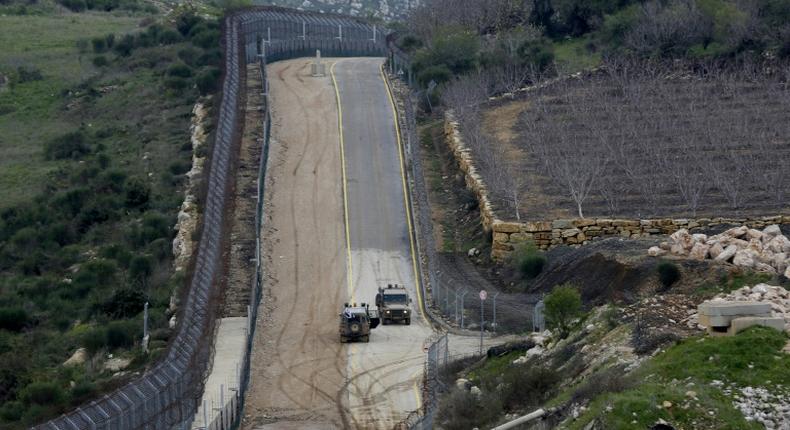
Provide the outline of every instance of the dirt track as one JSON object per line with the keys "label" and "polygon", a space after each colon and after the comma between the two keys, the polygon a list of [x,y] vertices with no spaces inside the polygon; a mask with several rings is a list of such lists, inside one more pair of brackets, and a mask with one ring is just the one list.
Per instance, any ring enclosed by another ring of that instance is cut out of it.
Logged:
{"label": "dirt track", "polygon": [[[273,130],[266,193],[266,216],[264,221],[265,293],[256,332],[244,428],[346,428],[345,407],[340,388],[345,384],[346,356],[337,339],[337,314],[345,298],[345,244],[338,144],[337,114],[334,89],[329,78],[315,79],[309,77],[309,64],[306,60],[276,63],[269,67]],[[261,426],[278,421],[275,426]]]}

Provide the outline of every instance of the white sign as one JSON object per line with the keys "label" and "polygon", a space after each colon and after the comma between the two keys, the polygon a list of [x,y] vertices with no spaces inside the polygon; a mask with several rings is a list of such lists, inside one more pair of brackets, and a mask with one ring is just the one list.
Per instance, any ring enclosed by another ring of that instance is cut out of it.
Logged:
{"label": "white sign", "polygon": [[485,301],[487,297],[487,292],[485,290],[481,290],[479,294],[480,300]]}

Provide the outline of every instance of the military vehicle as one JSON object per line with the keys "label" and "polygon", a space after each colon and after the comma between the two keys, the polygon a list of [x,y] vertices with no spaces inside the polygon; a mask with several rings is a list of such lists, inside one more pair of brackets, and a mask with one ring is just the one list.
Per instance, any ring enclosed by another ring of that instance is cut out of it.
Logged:
{"label": "military vehicle", "polygon": [[370,330],[378,326],[380,321],[378,311],[369,309],[368,303],[361,303],[359,307],[355,302],[350,305],[346,303],[343,310],[340,314],[339,334],[340,334],[341,343],[356,341],[369,342]]}
{"label": "military vehicle", "polygon": [[379,311],[383,324],[387,324],[391,322],[403,322],[410,326],[411,314],[410,306],[411,300],[404,286],[395,284],[388,284],[386,288],[379,287],[376,297],[376,305]]}

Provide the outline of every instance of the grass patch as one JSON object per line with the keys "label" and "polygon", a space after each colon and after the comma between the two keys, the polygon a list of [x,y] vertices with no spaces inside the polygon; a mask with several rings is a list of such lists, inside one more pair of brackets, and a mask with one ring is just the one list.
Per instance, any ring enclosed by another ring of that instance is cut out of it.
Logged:
{"label": "grass patch", "polygon": [[[570,425],[570,429],[581,429],[595,419],[606,428],[618,429],[633,428],[647,428],[659,419],[665,419],[677,428],[726,429],[743,429],[760,428],[754,423],[747,422],[739,411],[734,408],[731,399],[725,396],[721,390],[711,385],[712,381],[717,380],[743,387],[786,385],[790,382],[790,374],[786,372],[790,365],[790,355],[780,352],[787,341],[787,334],[766,328],[755,327],[733,337],[691,337],[657,355],[633,374],[634,379],[642,382],[639,386],[619,393],[605,393],[592,400],[589,412]],[[686,395],[687,391],[695,391],[697,400]],[[665,400],[673,405],[668,408],[662,406]]]}
{"label": "grass patch", "polygon": [[745,286],[753,286],[762,283],[769,283],[774,280],[774,276],[770,274],[750,271],[743,271],[734,273],[722,275],[717,283],[705,283],[694,291],[694,296],[705,298],[713,296],[722,293],[729,293]]}
{"label": "grass patch", "polygon": [[592,52],[587,48],[588,42],[586,38],[574,38],[556,42],[553,45],[557,70],[560,75],[570,74],[596,67],[601,64],[601,55],[597,52]]}
{"label": "grass patch", "polygon": [[[73,127],[73,120],[63,113],[64,95],[73,86],[100,73],[92,63],[88,53],[81,54],[77,46],[78,40],[105,35],[109,33],[123,33],[136,29],[141,17],[115,16],[104,14],[66,14],[49,16],[0,16],[0,74],[11,75],[20,67],[33,67],[41,71],[44,79],[18,84],[11,89],[0,91],[0,111],[11,111],[0,116],[0,130],[3,136],[0,140],[0,152],[4,153],[0,161],[0,187],[3,197],[0,201],[0,208],[11,206],[26,200],[33,194],[40,192],[47,179],[47,175],[64,163],[42,161],[40,156],[44,143],[59,136],[63,130]],[[88,121],[92,118],[81,118]]]}

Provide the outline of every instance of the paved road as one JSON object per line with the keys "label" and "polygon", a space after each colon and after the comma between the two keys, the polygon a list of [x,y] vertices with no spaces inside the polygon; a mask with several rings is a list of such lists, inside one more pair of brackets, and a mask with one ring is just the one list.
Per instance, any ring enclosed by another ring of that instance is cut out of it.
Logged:
{"label": "paved road", "polygon": [[[393,110],[380,71],[381,59],[326,59],[336,79],[310,77],[309,59],[273,63],[269,68],[273,135],[267,191],[264,250],[268,292],[261,305],[254,346],[250,389],[247,394],[244,429],[389,429],[419,405],[419,380],[424,362],[423,344],[433,332],[418,312],[409,326],[389,325],[374,329],[369,343],[340,344],[336,327],[343,301],[373,302],[378,284],[392,282],[407,284],[418,311],[413,266]],[[342,146],[337,117],[342,113]]]}
{"label": "paved road", "polygon": [[350,59],[338,61],[333,70],[339,95],[342,116],[343,142],[347,189],[349,235],[351,254],[349,294],[355,302],[373,302],[378,286],[393,283],[406,285],[413,300],[415,314],[410,325],[393,325],[381,326],[373,331],[370,343],[348,345],[349,374],[357,381],[349,393],[349,402],[355,427],[389,429],[419,405],[419,379],[422,373],[424,357],[423,345],[433,331],[420,313],[405,202],[399,143],[396,136],[394,112],[380,69],[381,59]]}

